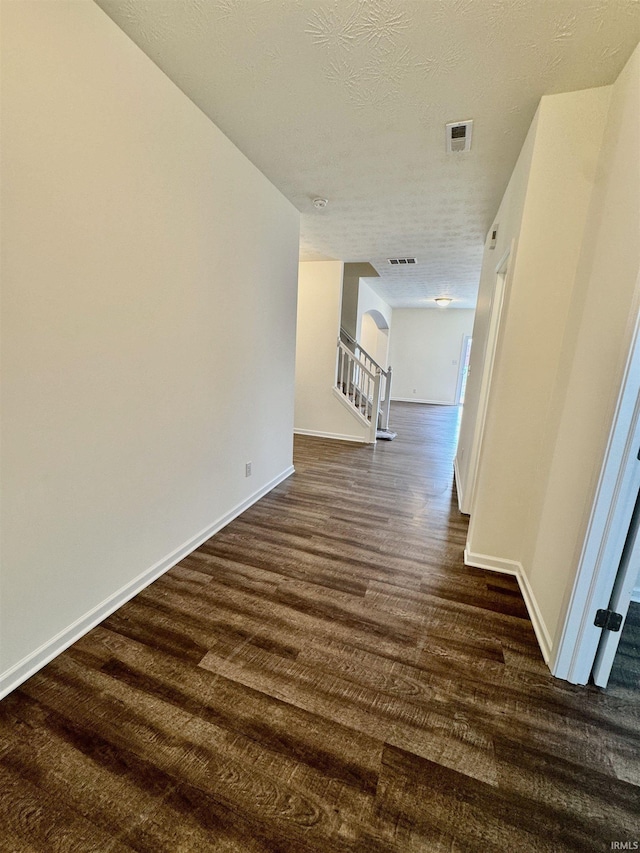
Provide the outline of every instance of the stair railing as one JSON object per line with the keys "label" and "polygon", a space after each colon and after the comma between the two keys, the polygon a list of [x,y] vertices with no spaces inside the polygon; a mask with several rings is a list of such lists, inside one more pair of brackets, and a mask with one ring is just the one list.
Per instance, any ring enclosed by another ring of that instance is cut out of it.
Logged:
{"label": "stair railing", "polygon": [[352,408],[360,414],[369,424],[369,441],[375,443],[376,435],[380,405],[381,383],[381,373],[379,369],[374,372],[364,365],[342,341],[338,340],[336,371],[336,384],[337,388]]}
{"label": "stair railing", "polygon": [[377,427],[388,431],[391,396],[392,369],[390,365],[386,370],[341,326],[338,347],[342,345],[353,354],[354,358],[372,374],[380,373],[380,397],[378,403],[378,412]]}

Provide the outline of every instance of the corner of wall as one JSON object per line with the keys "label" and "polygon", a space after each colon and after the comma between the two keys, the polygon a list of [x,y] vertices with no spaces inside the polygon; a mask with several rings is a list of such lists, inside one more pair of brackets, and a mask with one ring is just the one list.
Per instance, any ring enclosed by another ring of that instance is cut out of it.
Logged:
{"label": "corner of wall", "polygon": [[515,576],[519,586],[545,663],[549,665],[552,652],[552,639],[540,608],[522,565],[519,561],[470,552],[465,546],[464,555],[464,561],[466,565],[499,573]]}

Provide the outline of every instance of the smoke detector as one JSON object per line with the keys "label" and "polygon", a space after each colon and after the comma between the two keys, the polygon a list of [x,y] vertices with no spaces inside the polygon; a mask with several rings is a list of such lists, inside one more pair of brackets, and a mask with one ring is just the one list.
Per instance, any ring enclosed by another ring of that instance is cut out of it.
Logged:
{"label": "smoke detector", "polygon": [[320,209],[324,209],[328,203],[328,199],[318,197],[313,199],[313,204],[315,208]]}
{"label": "smoke detector", "polygon": [[466,152],[470,150],[471,146],[472,130],[473,120],[467,120],[458,122],[446,123],[446,149],[447,153]]}

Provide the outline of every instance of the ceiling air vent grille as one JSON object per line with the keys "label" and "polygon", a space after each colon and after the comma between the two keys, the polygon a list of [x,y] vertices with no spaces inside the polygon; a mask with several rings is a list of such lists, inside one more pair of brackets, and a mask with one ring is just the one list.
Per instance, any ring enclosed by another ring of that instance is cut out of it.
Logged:
{"label": "ceiling air vent grille", "polygon": [[398,266],[410,265],[414,265],[418,262],[416,258],[391,258],[387,260],[391,265]]}
{"label": "ceiling air vent grille", "polygon": [[472,130],[473,120],[458,122],[454,122],[446,124],[446,153],[463,152],[469,151],[471,147]]}

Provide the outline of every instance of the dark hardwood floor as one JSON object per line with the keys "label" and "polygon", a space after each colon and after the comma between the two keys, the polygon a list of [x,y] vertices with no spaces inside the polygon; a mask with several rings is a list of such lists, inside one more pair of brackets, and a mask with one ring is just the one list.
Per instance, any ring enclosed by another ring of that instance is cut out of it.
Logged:
{"label": "dark hardwood floor", "polygon": [[294,475],[0,703],[0,850],[5,851],[188,852],[408,851],[606,851],[614,841],[640,840],[640,707],[638,691],[622,682],[606,692],[553,680],[543,662],[515,580],[462,565],[467,520],[458,513],[451,476],[458,409],[396,403],[391,420],[399,438],[372,448],[305,437],[296,438]]}
{"label": "dark hardwood floor", "polygon": [[625,620],[609,683],[611,688],[618,686],[634,689],[640,692],[640,603],[632,602]]}

